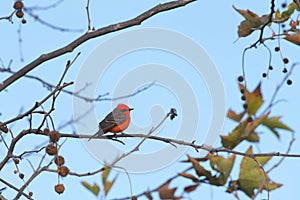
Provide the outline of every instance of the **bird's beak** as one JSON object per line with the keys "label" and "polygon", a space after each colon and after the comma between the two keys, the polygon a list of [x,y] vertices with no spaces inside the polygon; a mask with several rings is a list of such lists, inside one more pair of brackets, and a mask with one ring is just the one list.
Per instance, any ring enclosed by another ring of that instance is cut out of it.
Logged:
{"label": "bird's beak", "polygon": [[129,108],[129,112],[130,111],[134,110],[134,108]]}

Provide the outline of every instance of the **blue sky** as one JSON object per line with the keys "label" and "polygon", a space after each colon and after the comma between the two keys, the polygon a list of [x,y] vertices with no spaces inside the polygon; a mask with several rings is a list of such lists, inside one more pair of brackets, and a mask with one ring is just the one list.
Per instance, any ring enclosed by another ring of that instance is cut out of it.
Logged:
{"label": "blue sky", "polygon": [[[197,1],[185,7],[159,14],[137,26],[88,41],[70,53],[45,63],[29,74],[39,76],[52,83],[57,82],[68,59],[73,59],[79,51],[81,54],[67,74],[65,81],[73,81],[80,77],[80,71],[89,57],[96,48],[107,40],[126,32],[143,28],[161,28],[171,30],[186,36],[202,47],[214,64],[223,82],[226,109],[243,110],[236,79],[241,73],[241,57],[243,49],[257,39],[258,34],[254,34],[247,38],[241,38],[234,43],[237,38],[237,25],[244,19],[232,9],[233,3],[237,8],[250,9],[261,15],[269,11],[269,1],[233,1],[207,2]],[[41,18],[58,26],[85,30],[81,32],[61,32],[44,26],[25,15],[28,23],[21,26],[22,46],[24,62],[20,62],[18,36],[19,20],[15,18],[13,25],[6,21],[0,21],[1,39],[0,57],[6,67],[12,58],[11,70],[18,70],[41,54],[49,52],[61,47],[79,37],[87,28],[85,2],[76,2],[64,1],[54,9],[36,12]],[[180,57],[169,52],[155,49],[144,49],[127,53],[115,59],[105,72],[97,86],[95,96],[113,91],[113,96],[123,96],[120,86],[128,89],[131,83],[134,90],[144,85],[136,85],[126,79],[132,71],[144,66],[167,66],[182,76],[191,88],[199,110],[199,119],[190,122],[198,127],[195,137],[200,144],[208,130],[212,115],[209,87],[204,76],[195,72],[191,65]],[[179,117],[173,121],[168,121],[158,134],[167,137],[172,137],[180,130],[183,119],[182,97],[177,95],[172,87],[157,84],[146,91],[125,101],[135,108],[132,114],[132,125],[128,128],[127,133],[146,133],[172,106],[177,108]],[[1,112],[0,121],[4,121],[13,117],[21,111],[29,108],[37,101],[43,98],[49,92],[38,83],[24,78],[9,87],[7,92],[0,93]],[[278,54],[273,53],[272,63],[275,68],[268,79],[261,79],[261,74],[266,71],[268,64],[268,53],[264,47],[248,51],[245,60],[247,79],[251,90],[262,80],[262,89],[265,101],[269,102],[276,86],[282,79],[282,63]],[[130,19],[162,1],[113,1],[106,2],[91,1],[90,9],[92,21],[91,25],[97,28],[121,21]],[[67,190],[60,196],[53,192],[53,187],[57,182],[57,175],[45,172],[30,185],[36,199],[70,199],[93,198],[92,194],[80,185],[81,180],[100,183],[100,175],[89,177],[79,178],[68,176],[62,180]],[[277,98],[285,100],[274,107],[271,115],[283,115],[282,120],[295,130],[296,140],[291,153],[299,152],[298,132],[300,127],[297,121],[299,92],[295,89],[300,87],[297,78],[299,71],[297,67],[292,75],[293,85],[282,87]],[[185,154],[198,155],[194,150],[190,149],[171,164],[150,172],[131,173],[130,177],[133,184],[133,195],[156,187],[189,165],[178,162],[186,158]],[[80,173],[96,170],[101,164],[92,154],[88,153],[89,148],[80,141],[69,138],[59,152],[65,157],[67,166],[73,171]],[[283,199],[288,193],[290,197],[298,198],[297,181],[300,177],[298,172],[299,164],[297,159],[288,158],[270,174],[271,180],[284,184],[282,188],[270,193],[272,199]],[[271,152],[275,151],[286,152],[291,133],[282,131],[280,140],[263,128],[260,144],[254,144],[254,152]],[[71,95],[62,94],[58,100],[53,116],[57,126],[65,123],[72,118],[74,111]],[[225,193],[226,188],[201,185],[197,192],[191,193],[190,197],[195,200],[200,194],[203,199],[234,199],[232,195]],[[126,174],[116,171],[111,175],[119,174],[118,179],[107,198],[128,196],[130,189]],[[92,106],[96,120],[101,120],[117,102],[104,101],[91,104],[86,103],[86,110]],[[46,141],[45,137],[36,136],[24,138],[16,150],[16,154],[34,147]],[[293,62],[299,62],[298,47],[282,40],[282,52]],[[141,155],[151,153],[166,146],[158,142],[147,141],[137,154]],[[17,185],[23,184],[13,173],[13,165],[9,165],[0,172],[0,176]],[[2,2],[0,8],[0,16],[4,16],[12,10],[11,2]],[[234,128],[235,123],[225,119],[221,135],[227,134]],[[22,123],[11,124],[10,128],[16,133],[28,125],[25,119]],[[125,140],[126,146],[115,145],[125,151],[130,150],[137,142],[133,140]],[[32,171],[27,161],[23,159],[21,169],[26,174]],[[185,180],[179,179],[173,182],[170,186],[193,184]],[[97,128],[97,123],[91,124],[78,123],[92,131]],[[237,179],[240,156],[235,165],[232,179]],[[79,127],[74,125],[60,130],[71,133]],[[238,146],[238,150],[245,151],[250,144],[246,143]],[[276,45],[275,40],[265,43],[273,50]],[[37,2],[23,2],[28,6],[44,5]],[[33,156],[32,163],[37,164],[41,156]],[[8,189],[3,194],[8,197],[15,194]],[[280,158],[275,158],[265,168],[271,167]],[[1,145],[0,155],[5,154],[5,148]],[[99,142],[91,142],[99,151]],[[0,74],[2,81],[8,74]],[[103,62],[100,58],[98,63],[93,63],[100,66]],[[266,198],[265,192],[259,198]],[[221,144],[217,140],[216,147]],[[278,6],[282,2],[277,1]]]}

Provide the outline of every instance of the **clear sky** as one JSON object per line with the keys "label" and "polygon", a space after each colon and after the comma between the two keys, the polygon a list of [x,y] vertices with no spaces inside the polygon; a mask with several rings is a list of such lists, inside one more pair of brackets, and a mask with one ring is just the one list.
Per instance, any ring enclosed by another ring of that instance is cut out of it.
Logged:
{"label": "clear sky", "polygon": [[[97,124],[118,102],[125,102],[136,109],[132,112],[132,124],[125,133],[146,133],[161,120],[171,107],[176,107],[179,116],[173,121],[167,121],[156,134],[165,137],[177,137],[189,140],[193,138],[201,145],[207,136],[214,141],[216,137],[210,133],[210,124],[221,124],[216,119],[222,118],[225,111],[231,108],[237,111],[242,111],[242,103],[237,85],[237,77],[242,73],[241,64],[243,49],[256,40],[259,34],[237,40],[237,26],[243,19],[232,7],[233,3],[237,8],[249,9],[261,15],[269,12],[269,1],[244,1],[233,0],[216,2],[210,1],[197,1],[185,7],[159,14],[137,26],[88,41],[70,53],[45,63],[30,73],[54,84],[58,82],[67,60],[72,60],[79,51],[81,54],[67,74],[65,81],[74,81],[78,83],[95,83],[82,93],[96,96],[108,92],[112,93],[107,97],[116,97],[128,94],[154,81],[155,85],[143,92],[124,100],[88,103],[73,98],[67,94],[62,94],[58,99],[53,117],[57,128],[82,112],[92,110],[89,114],[76,124],[63,128],[59,131],[73,133],[93,133],[97,128]],[[87,28],[87,20],[85,6],[86,2],[63,1],[53,9],[34,11],[40,18],[57,26],[72,29],[81,29],[81,32],[62,32],[46,27],[25,14],[27,24],[21,25],[15,17],[12,24],[5,20],[0,21],[0,58],[6,67],[12,58],[11,70],[17,71],[43,53],[48,53],[69,43],[85,32]],[[156,187],[190,165],[179,162],[189,154],[195,157],[200,156],[192,149],[176,148],[155,141],[147,141],[141,146],[140,151],[127,161],[118,165],[129,169],[132,185],[133,195]],[[97,140],[88,144],[69,138],[59,152],[66,158],[66,164],[71,171],[82,173],[97,170],[101,165],[100,161],[114,159],[119,152],[115,152]],[[276,87],[283,77],[281,72],[283,67],[279,55],[274,53],[275,41],[268,41],[267,44],[273,52],[272,64],[275,68],[268,79],[262,79],[261,74],[266,71],[268,64],[268,51],[262,47],[250,51],[246,54],[245,61],[247,80],[251,90],[261,81],[264,100],[268,103]],[[0,94],[1,111],[0,121],[4,121],[29,108],[50,92],[36,81],[22,78]],[[114,0],[103,2],[90,0],[91,25],[96,28],[130,19],[163,1],[118,1]],[[61,179],[66,188],[65,193],[59,196],[52,190],[58,179],[55,174],[46,172],[33,181],[29,188],[34,192],[35,199],[94,199],[93,195],[81,185],[80,181],[101,183],[100,174],[90,177],[79,178],[70,176]],[[297,78],[300,71],[296,68],[292,76],[293,86],[283,86],[278,95],[278,100],[284,100],[273,108],[272,115],[283,115],[282,120],[294,130],[296,139],[291,152],[296,153],[300,151],[298,114],[299,82]],[[288,158],[270,174],[272,181],[285,184],[280,188],[270,193],[272,200],[282,200],[287,194],[294,199],[299,196],[298,181],[300,177],[298,160]],[[286,152],[290,139],[290,132],[280,131],[281,140],[265,129],[260,129],[262,143],[254,145],[254,152]],[[216,187],[202,184],[196,192],[190,194],[191,199],[234,199],[231,194],[225,193],[226,187]],[[130,188],[127,176],[121,171],[114,171],[111,178],[118,174],[118,180],[108,195],[108,199],[130,195]],[[170,37],[148,35],[147,41],[151,44],[135,44],[135,40],[127,38],[129,33],[137,34],[144,30],[154,30],[169,31]],[[37,136],[26,136],[16,149],[16,154],[29,150],[48,140],[43,137]],[[283,54],[289,58],[291,62],[299,62],[299,47],[283,41],[281,47]],[[21,186],[22,182],[13,172],[12,162],[0,172],[0,177]],[[130,150],[140,140],[124,139],[125,145],[111,143],[114,149]],[[219,134],[224,135],[231,131],[236,124],[226,118]],[[12,12],[11,2],[5,1],[0,5],[0,17]],[[16,134],[29,124],[25,119],[22,123],[11,124],[9,128]],[[171,186],[181,188],[192,183],[179,177]],[[26,174],[33,171],[25,158],[19,168]],[[235,180],[238,176],[240,156],[236,161],[231,178]],[[47,6],[38,1],[24,2],[26,6]],[[35,167],[42,156],[33,155],[30,159]],[[267,170],[277,162],[280,158],[275,158],[265,166]],[[246,143],[238,146],[237,150],[245,151],[250,144]],[[7,197],[14,196],[12,190],[8,189],[2,193]],[[215,106],[227,106],[214,116]],[[1,143],[0,156],[6,152],[5,146]],[[186,39],[173,40],[178,35],[184,36]],[[185,45],[191,47],[190,42],[198,45],[186,50]],[[9,74],[1,73],[0,77],[2,81]],[[265,192],[258,198],[262,199],[267,197]],[[100,48],[106,49],[101,54],[97,53]],[[21,62],[20,49],[25,60]],[[18,41],[22,37],[21,50]],[[241,200],[246,198],[241,191]],[[220,145],[220,141],[216,140],[216,147]],[[158,153],[165,149],[164,155]],[[21,28],[20,35],[16,32]],[[83,85],[76,85],[79,89]],[[36,118],[36,125],[40,121]],[[265,34],[271,34],[269,30]],[[280,1],[275,2],[280,5]]]}

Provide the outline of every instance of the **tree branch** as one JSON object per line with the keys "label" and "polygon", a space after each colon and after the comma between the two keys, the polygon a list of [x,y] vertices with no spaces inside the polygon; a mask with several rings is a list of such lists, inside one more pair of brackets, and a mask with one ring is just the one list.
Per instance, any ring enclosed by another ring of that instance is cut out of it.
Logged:
{"label": "tree branch", "polygon": [[137,25],[139,25],[144,21],[161,12],[167,11],[176,8],[184,6],[197,0],[176,0],[178,1],[173,1],[161,4],[154,7],[134,18],[130,20],[111,25],[96,30],[91,32],[87,32],[66,46],[49,53],[43,54],[33,61],[21,69],[16,73],[9,77],[0,84],[0,92],[2,91],[17,80],[41,64],[47,61],[72,51],[79,46],[90,39],[94,38],[113,32]]}

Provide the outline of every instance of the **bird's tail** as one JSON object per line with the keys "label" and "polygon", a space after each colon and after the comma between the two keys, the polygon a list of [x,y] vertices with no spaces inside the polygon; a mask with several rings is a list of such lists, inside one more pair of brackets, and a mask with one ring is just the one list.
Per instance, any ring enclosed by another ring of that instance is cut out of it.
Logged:
{"label": "bird's tail", "polygon": [[99,137],[103,135],[104,133],[102,129],[99,129],[95,134],[91,136],[88,140],[89,142],[92,138],[96,138],[96,136]]}

